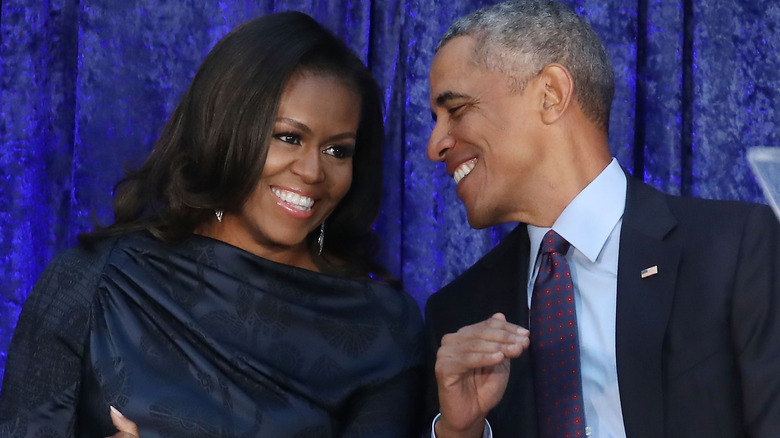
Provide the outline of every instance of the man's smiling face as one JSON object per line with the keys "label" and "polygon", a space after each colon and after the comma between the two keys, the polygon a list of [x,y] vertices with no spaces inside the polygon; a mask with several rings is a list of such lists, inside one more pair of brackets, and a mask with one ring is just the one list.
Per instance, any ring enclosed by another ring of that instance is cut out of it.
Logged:
{"label": "man's smiling face", "polygon": [[530,79],[522,93],[510,89],[510,78],[505,74],[488,71],[473,63],[474,38],[461,36],[448,41],[435,55],[430,74],[430,103],[435,123],[428,145],[428,156],[431,160],[444,162],[448,173],[455,178],[458,196],[465,204],[470,225],[475,228],[483,228],[505,222],[520,221],[526,216],[522,213],[535,203],[528,200],[540,196],[537,185],[545,179],[535,175],[545,166],[539,166],[545,158],[543,135],[544,126],[539,116],[541,101],[535,78]]}

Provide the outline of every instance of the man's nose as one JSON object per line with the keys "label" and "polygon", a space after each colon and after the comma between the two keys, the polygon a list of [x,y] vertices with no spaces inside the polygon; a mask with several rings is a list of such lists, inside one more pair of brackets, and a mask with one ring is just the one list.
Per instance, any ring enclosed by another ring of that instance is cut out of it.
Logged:
{"label": "man's nose", "polygon": [[454,139],[445,124],[439,123],[437,122],[434,127],[428,143],[427,154],[428,158],[432,161],[444,161],[447,151],[453,147],[455,143]]}

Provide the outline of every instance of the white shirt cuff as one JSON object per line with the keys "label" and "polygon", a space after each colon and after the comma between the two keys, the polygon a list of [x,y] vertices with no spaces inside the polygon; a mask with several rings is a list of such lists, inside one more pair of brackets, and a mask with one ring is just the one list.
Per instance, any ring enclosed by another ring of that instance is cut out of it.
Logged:
{"label": "white shirt cuff", "polygon": [[[492,430],[488,421],[485,419],[485,425],[483,431],[482,438],[492,438]],[[431,429],[431,438],[437,438],[435,434],[435,425],[442,414],[438,413],[432,422]]]}

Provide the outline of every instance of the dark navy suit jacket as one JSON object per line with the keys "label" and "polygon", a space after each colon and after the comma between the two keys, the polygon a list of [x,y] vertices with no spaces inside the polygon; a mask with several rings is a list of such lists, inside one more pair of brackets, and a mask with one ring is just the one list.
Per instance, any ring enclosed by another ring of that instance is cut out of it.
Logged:
{"label": "dark navy suit jacket", "polygon": [[[780,437],[780,223],[766,205],[667,196],[630,177],[620,238],[617,289],[616,345],[619,392],[627,437]],[[429,299],[425,309],[429,344],[428,414],[438,412],[433,363],[442,336],[501,312],[518,325],[527,326],[528,314],[526,291],[530,250],[526,227],[522,223],[476,264]],[[487,415],[496,437],[535,437],[535,416],[531,370],[528,353],[511,362],[510,380],[502,401]],[[656,265],[659,274],[642,279],[641,270]]]}

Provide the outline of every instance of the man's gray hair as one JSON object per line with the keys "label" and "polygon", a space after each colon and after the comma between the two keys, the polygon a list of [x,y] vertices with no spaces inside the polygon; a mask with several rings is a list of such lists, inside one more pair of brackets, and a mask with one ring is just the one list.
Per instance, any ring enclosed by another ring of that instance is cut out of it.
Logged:
{"label": "man's gray hair", "polygon": [[537,75],[547,65],[553,63],[561,64],[569,70],[574,80],[574,96],[586,116],[606,131],[608,130],[610,109],[614,93],[614,75],[608,55],[598,36],[589,24],[568,7],[550,0],[521,0],[502,3],[478,10],[456,21],[443,36],[436,51],[457,36],[468,36],[476,40],[472,62],[490,71],[496,71],[507,75],[514,91],[522,92],[530,79]]}

